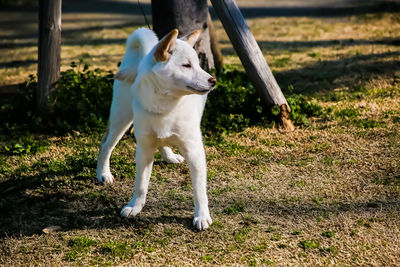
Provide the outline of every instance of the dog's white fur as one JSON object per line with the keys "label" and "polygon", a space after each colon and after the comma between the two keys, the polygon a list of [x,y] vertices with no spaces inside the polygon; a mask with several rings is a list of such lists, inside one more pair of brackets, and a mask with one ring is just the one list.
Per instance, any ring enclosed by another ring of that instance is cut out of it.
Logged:
{"label": "dog's white fur", "polygon": [[154,153],[158,148],[164,160],[173,163],[183,162],[183,157],[175,153],[167,146],[176,145],[187,161],[189,165],[194,193],[194,204],[195,208],[193,224],[200,230],[208,229],[212,222],[209,211],[206,190],[206,160],[200,127],[200,123],[206,99],[207,94],[215,84],[215,79],[200,68],[197,55],[192,46],[198,37],[199,31],[182,39],[177,39],[178,30],[174,30],[159,42],[153,31],[145,29],[138,29],[127,40],[126,52],[115,78],[113,95],[108,130],[102,141],[98,158],[97,175],[99,182],[112,183],[114,179],[110,171],[109,162],[112,150],[129,127],[133,122],[136,141],[136,172],[135,191],[131,201],[121,210],[121,217],[134,217],[141,211],[145,203],[153,161]]}

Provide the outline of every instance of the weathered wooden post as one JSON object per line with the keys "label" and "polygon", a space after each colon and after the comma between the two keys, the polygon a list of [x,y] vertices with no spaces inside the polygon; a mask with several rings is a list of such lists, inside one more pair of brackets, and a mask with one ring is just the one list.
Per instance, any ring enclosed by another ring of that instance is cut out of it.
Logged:
{"label": "weathered wooden post", "polygon": [[48,110],[48,96],[54,89],[55,83],[58,79],[60,74],[60,60],[61,38],[61,0],[39,0],[39,33],[38,56],[38,83],[37,100],[36,104],[38,113],[41,115],[45,115]]}
{"label": "weathered wooden post", "polygon": [[207,21],[208,11],[207,0],[151,0],[152,13],[153,29],[160,39],[162,37],[176,27],[179,31],[179,37],[189,34],[196,30],[201,29],[202,31],[198,41],[195,46],[195,49],[199,56],[201,67],[208,71],[214,68],[214,63],[213,56],[210,45],[210,39]]}
{"label": "weathered wooden post", "polygon": [[207,22],[209,30],[210,40],[211,49],[213,57],[214,63],[215,68],[218,75],[222,69],[223,65],[223,58],[221,50],[219,46],[218,39],[216,35],[215,28],[212,21],[210,14],[211,13],[208,13]]}
{"label": "weathered wooden post", "polygon": [[269,105],[277,105],[281,107],[280,119],[280,123],[285,130],[289,131],[293,131],[294,127],[289,117],[290,108],[267,63],[261,51],[244,18],[234,0],[210,0],[213,6],[217,15],[221,21],[248,75],[259,94]]}

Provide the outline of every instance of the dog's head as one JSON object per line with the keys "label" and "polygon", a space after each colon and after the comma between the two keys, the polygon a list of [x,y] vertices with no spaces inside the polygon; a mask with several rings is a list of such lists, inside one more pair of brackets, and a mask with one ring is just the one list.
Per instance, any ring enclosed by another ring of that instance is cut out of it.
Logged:
{"label": "dog's head", "polygon": [[202,69],[199,64],[199,60],[197,54],[193,48],[200,34],[199,30],[192,33],[180,39],[177,38],[178,34],[178,30],[174,29],[158,42],[154,50],[153,56],[156,63],[154,65],[152,69],[166,94],[178,95],[195,94],[205,94],[212,90],[216,83],[216,79]]}

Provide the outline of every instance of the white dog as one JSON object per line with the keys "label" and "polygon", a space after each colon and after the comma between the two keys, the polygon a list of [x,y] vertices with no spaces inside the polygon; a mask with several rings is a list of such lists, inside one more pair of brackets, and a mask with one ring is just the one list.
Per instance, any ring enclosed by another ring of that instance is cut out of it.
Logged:
{"label": "white dog", "polygon": [[189,165],[194,193],[194,202],[195,208],[193,225],[200,230],[208,229],[212,222],[209,211],[206,190],[206,161],[200,126],[201,119],[207,94],[216,84],[216,79],[200,68],[198,57],[193,47],[201,31],[196,32],[177,40],[178,30],[173,30],[159,42],[153,31],[145,29],[138,29],[127,40],[126,52],[118,72],[115,77],[113,97],[108,129],[102,141],[98,158],[97,177],[100,182],[112,183],[114,179],[110,171],[109,164],[111,153],[115,146],[126,131],[133,122],[136,141],[136,174],[135,191],[131,201],[121,210],[121,217],[134,217],[141,211],[145,203],[153,161],[154,153],[158,148],[164,160],[173,163],[183,162],[182,156],[173,153],[168,146],[176,145],[187,161]]}

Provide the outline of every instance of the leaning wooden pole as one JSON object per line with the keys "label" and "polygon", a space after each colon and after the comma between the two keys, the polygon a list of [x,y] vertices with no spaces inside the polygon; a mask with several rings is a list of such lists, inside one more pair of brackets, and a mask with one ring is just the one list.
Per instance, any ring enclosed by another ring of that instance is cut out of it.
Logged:
{"label": "leaning wooden pole", "polygon": [[59,77],[60,73],[60,61],[61,39],[61,0],[39,0],[39,33],[38,56],[38,83],[37,100],[36,104],[38,113],[44,117],[48,111],[48,97],[54,89],[55,84]]}
{"label": "leaning wooden pole", "polygon": [[280,123],[284,130],[289,131],[293,131],[294,127],[289,117],[290,108],[267,63],[259,47],[244,18],[234,0],[211,0],[211,2],[217,15],[221,21],[246,71],[246,72],[259,94],[265,101],[269,105],[277,105],[281,107],[280,119]]}

